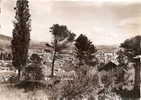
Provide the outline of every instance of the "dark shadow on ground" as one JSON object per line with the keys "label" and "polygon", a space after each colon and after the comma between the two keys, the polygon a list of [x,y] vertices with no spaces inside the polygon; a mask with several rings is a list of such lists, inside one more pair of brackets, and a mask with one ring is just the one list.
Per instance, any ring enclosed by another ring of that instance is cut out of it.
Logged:
{"label": "dark shadow on ground", "polygon": [[28,92],[36,90],[45,89],[46,88],[46,84],[42,83],[43,82],[31,81],[21,81],[17,83],[14,85],[14,86],[19,89],[24,89],[26,93],[27,92]]}

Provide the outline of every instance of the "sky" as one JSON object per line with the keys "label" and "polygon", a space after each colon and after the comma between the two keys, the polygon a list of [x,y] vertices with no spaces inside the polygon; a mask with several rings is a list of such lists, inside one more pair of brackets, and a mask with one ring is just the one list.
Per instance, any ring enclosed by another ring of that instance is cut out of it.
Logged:
{"label": "sky", "polygon": [[[30,10],[32,22],[30,23],[32,24],[31,39],[39,41],[48,42],[52,40],[52,36],[50,32],[49,33],[49,29],[52,25],[57,23],[61,25],[67,25],[68,29],[77,34],[78,37],[80,33],[87,35],[90,40],[93,41],[94,44],[99,45],[108,45],[119,44],[123,42],[124,40],[137,35],[141,35],[141,0],[29,0],[30,2]],[[0,18],[0,25],[1,23],[0,33],[5,35],[12,36],[13,23],[14,19],[15,13],[13,8],[15,7],[16,0],[0,0],[1,13]]]}

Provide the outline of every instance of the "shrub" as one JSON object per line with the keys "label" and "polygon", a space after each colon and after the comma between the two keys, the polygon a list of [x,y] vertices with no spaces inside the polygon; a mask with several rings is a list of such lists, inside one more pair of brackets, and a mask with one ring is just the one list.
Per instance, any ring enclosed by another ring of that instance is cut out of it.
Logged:
{"label": "shrub", "polygon": [[32,81],[39,80],[43,80],[44,79],[44,75],[42,69],[42,68],[41,64],[42,66],[41,62],[42,60],[38,54],[32,54],[30,58],[31,62],[31,64],[29,64],[27,68],[25,70],[25,80],[34,80]]}

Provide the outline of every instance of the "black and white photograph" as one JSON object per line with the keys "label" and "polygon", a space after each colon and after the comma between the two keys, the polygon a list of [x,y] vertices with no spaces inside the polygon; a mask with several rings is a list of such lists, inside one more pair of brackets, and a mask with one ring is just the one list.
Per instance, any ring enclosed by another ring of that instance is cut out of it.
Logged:
{"label": "black and white photograph", "polygon": [[140,100],[141,98],[141,56],[141,0],[0,0],[0,100]]}

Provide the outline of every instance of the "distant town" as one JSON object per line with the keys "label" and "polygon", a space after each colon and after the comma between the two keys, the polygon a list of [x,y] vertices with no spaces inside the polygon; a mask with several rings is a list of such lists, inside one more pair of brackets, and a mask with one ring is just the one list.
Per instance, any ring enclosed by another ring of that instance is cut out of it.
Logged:
{"label": "distant town", "polygon": [[0,100],[140,100],[140,94],[141,77],[140,73],[141,69],[141,47],[140,20],[140,16],[139,12],[141,4],[134,1],[133,3],[128,0],[122,3],[120,0],[117,2],[105,0],[100,2],[94,1],[77,1],[77,2],[69,0],[67,1],[63,0],[41,0],[37,1],[29,0],[0,0],[4,13],[0,12],[2,16],[0,20],[1,25],[0,30],[2,30],[0,34]]}

